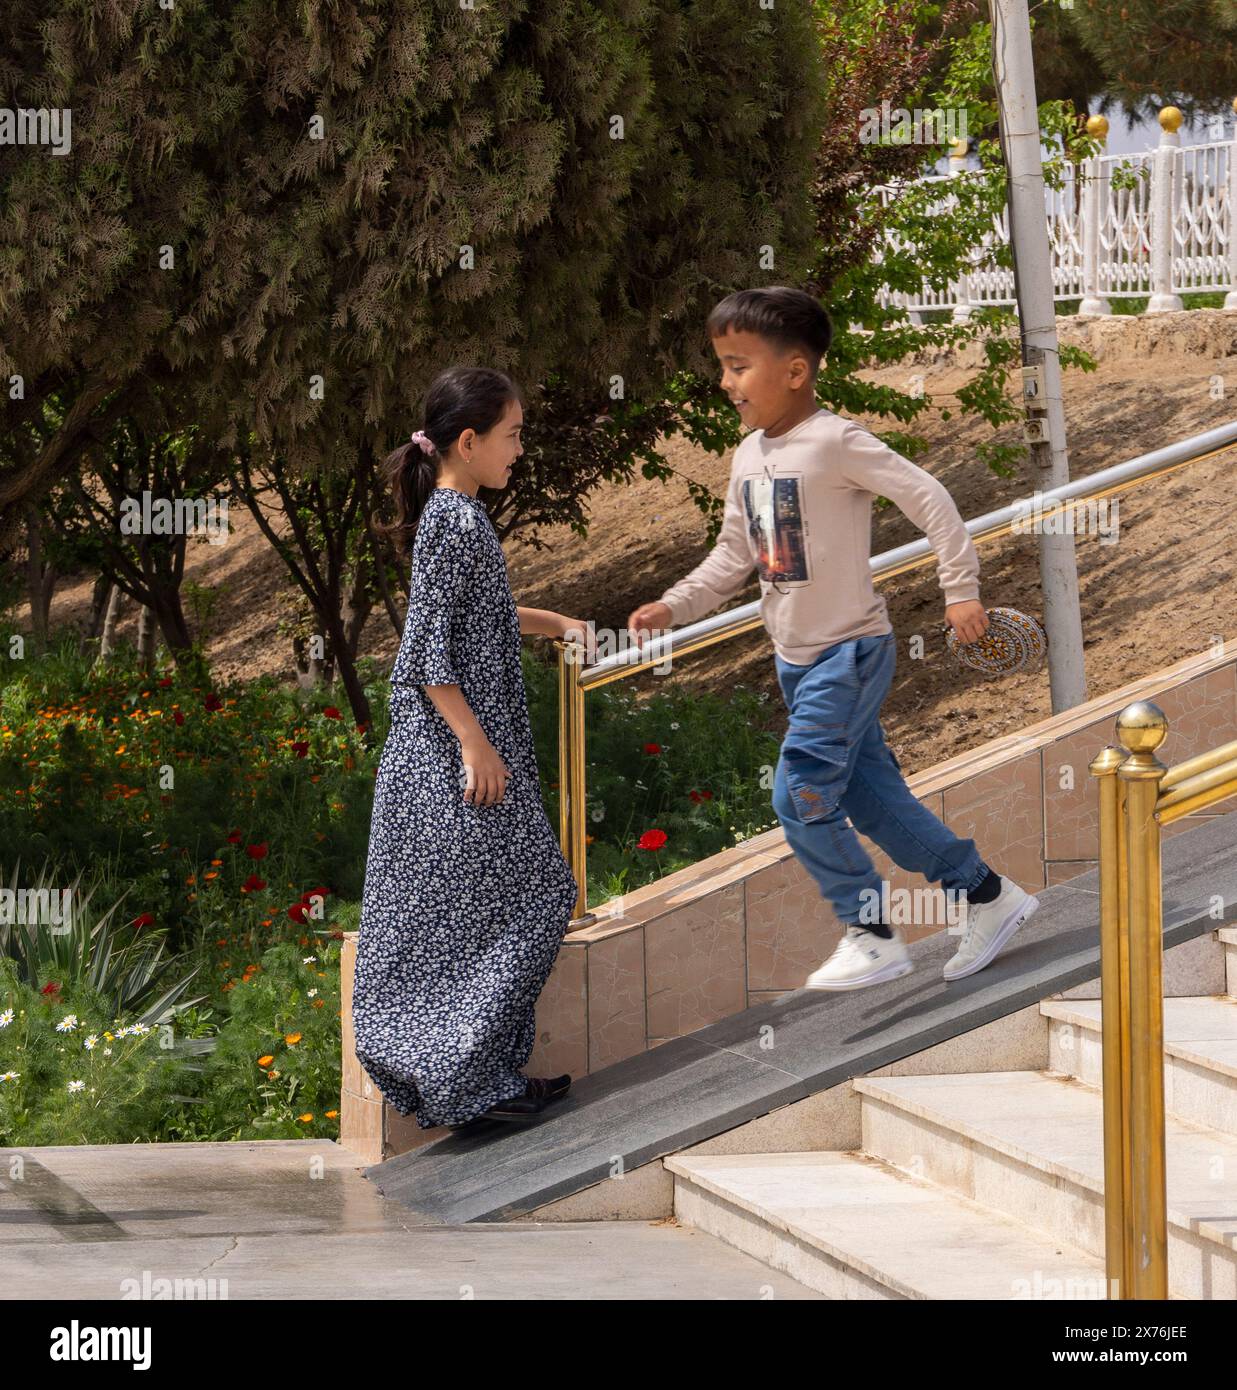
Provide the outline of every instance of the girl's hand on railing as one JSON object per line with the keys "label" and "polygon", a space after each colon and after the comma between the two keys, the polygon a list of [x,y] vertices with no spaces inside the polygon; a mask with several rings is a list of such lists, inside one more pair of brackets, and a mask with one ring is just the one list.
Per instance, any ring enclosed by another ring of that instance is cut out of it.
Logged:
{"label": "girl's hand on railing", "polygon": [[555,617],[558,621],[555,635],[564,640],[578,642],[586,647],[585,664],[592,664],[596,659],[596,637],[592,622],[588,620],[572,618],[556,612]]}
{"label": "girl's hand on railing", "polygon": [[510,771],[487,738],[476,742],[469,742],[461,745],[462,760],[466,777],[464,801],[473,805],[491,805],[502,800]]}
{"label": "girl's hand on railing", "polygon": [[638,647],[643,647],[642,632],[650,632],[655,629],[663,631],[671,627],[671,612],[668,605],[659,601],[653,601],[642,605],[633,610],[628,619],[628,628],[635,635]]}

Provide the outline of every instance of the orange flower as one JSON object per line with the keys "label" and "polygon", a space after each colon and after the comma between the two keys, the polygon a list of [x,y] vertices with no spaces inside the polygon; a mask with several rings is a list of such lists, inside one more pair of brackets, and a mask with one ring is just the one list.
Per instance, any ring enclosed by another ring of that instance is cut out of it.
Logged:
{"label": "orange flower", "polygon": [[300,1122],[305,1123],[311,1122],[314,1118],[311,1113],[306,1113],[297,1117]]}
{"label": "orange flower", "polygon": [[268,1054],[259,1058],[257,1061],[257,1066],[264,1068],[268,1067],[274,1059],[273,1054]]}
{"label": "orange flower", "polygon": [[204,879],[208,881],[217,878],[219,875],[215,872],[208,872],[204,874]]}
{"label": "orange flower", "polygon": [[302,1037],[302,1033],[292,1033],[285,1035],[284,1041],[289,1046],[294,1045],[300,1041]]}
{"label": "orange flower", "polygon": [[334,1119],[338,1117],[339,1112],[336,1110],[332,1110],[330,1111],[324,1112],[326,1118]]}

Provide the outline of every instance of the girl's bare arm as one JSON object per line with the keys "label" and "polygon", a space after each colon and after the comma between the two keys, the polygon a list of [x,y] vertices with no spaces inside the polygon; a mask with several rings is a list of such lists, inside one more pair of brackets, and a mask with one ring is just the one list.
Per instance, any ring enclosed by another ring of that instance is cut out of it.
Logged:
{"label": "girl's bare arm", "polygon": [[475,805],[490,805],[501,800],[504,794],[509,771],[485,734],[458,684],[425,684],[422,688],[459,740],[466,777],[465,801]]}

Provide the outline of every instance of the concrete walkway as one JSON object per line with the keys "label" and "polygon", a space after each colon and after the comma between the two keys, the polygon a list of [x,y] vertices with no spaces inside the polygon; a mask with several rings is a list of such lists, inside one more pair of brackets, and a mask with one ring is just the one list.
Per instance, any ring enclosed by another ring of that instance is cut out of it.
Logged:
{"label": "concrete walkway", "polygon": [[380,1194],[361,1174],[359,1157],[331,1142],[308,1139],[227,1143],[150,1144],[0,1149],[0,1289],[5,1297],[23,1299],[115,1299],[158,1292],[160,1280],[182,1281],[180,1297],[243,1299],[628,1299],[651,1300],[818,1299],[822,1296],[708,1235],[664,1221],[428,1224]]}

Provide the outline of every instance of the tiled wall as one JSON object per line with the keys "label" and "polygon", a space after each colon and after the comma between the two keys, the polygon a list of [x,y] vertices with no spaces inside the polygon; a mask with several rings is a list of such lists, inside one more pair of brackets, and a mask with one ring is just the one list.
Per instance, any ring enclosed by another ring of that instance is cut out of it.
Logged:
{"label": "tiled wall", "polygon": [[[843,930],[814,882],[798,864],[779,828],[596,909],[597,922],[568,936],[537,1006],[537,1042],[525,1072],[530,1075],[585,1074],[802,986],[805,976],[830,955]],[[1233,655],[1195,656],[1124,688],[910,777],[909,785],[919,799],[961,836],[974,838],[985,861],[1032,892],[1095,868],[1098,849],[1097,800],[1089,763],[1107,743],[1116,743],[1115,715],[1134,700],[1151,699],[1165,711],[1171,732],[1156,754],[1168,766],[1237,737],[1237,672]],[[350,932],[344,944],[342,1144],[374,1162],[440,1136],[444,1130],[423,1130],[384,1102],[352,1054],[351,987],[356,935]],[[929,888],[922,876],[898,869],[866,836],[859,837],[890,888]],[[945,926],[902,927],[907,940],[916,940]],[[1164,828],[1167,836],[1188,828],[1197,814]]]}

